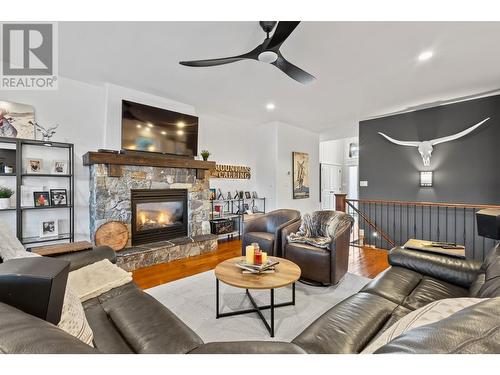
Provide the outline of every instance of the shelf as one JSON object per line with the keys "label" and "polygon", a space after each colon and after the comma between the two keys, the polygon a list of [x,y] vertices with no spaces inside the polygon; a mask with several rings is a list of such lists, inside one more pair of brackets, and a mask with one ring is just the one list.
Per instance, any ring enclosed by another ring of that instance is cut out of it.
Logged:
{"label": "shelf", "polygon": [[31,244],[49,242],[57,241],[62,240],[67,240],[71,239],[71,235],[69,234],[59,234],[61,235],[50,237],[41,237],[37,236],[33,237],[29,237],[23,238],[21,242],[24,244]]}
{"label": "shelf", "polygon": [[17,173],[0,173],[0,177],[14,176],[15,178],[16,174]]}
{"label": "shelf", "polygon": [[16,209],[16,207],[8,207],[10,208],[6,208],[0,209],[0,211],[15,211]]}
{"label": "shelf", "polygon": [[55,174],[29,173],[25,173],[21,175],[24,177],[64,177],[69,178],[73,176],[69,174]]}
{"label": "shelf", "polygon": [[216,235],[219,237],[228,236],[234,235],[232,236],[237,235],[239,236],[239,231],[233,231],[233,232]]}
{"label": "shelf", "polygon": [[66,208],[70,208],[73,206],[71,205],[63,205],[59,206],[37,206],[39,207],[33,206],[27,206],[21,207],[21,210],[29,210],[48,209],[55,209]]}
{"label": "shelf", "polygon": [[236,214],[230,214],[226,215],[218,216],[218,213],[214,212],[212,214],[212,218],[211,220],[217,219],[236,218],[240,217],[242,215]]}

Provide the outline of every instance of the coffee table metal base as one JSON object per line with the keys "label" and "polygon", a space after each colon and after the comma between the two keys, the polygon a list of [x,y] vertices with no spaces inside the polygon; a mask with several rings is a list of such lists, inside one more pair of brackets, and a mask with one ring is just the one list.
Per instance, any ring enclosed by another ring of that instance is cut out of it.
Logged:
{"label": "coffee table metal base", "polygon": [[[271,337],[274,337],[274,309],[280,307],[295,305],[295,283],[292,283],[292,300],[289,302],[275,304],[274,297],[274,289],[270,289],[270,304],[268,305],[258,306],[248,289],[246,289],[246,293],[253,307],[254,308],[235,311],[224,313],[219,313],[219,281],[216,277],[216,318],[218,318],[239,315],[253,313],[257,313],[260,318],[269,332]],[[270,309],[270,323],[267,321],[261,311],[266,309]]]}

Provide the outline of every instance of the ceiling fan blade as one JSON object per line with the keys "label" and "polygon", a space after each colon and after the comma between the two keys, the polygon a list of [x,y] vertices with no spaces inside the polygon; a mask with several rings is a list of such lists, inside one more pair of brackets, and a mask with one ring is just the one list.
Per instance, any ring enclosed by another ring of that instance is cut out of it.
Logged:
{"label": "ceiling fan blade", "polygon": [[276,29],[267,46],[267,49],[279,48],[281,45],[290,35],[298,25],[301,21],[280,21],[276,27]]}
{"label": "ceiling fan blade", "polygon": [[303,84],[309,84],[313,82],[316,78],[312,75],[308,73],[289,62],[280,54],[278,54],[278,59],[274,62],[272,64],[281,70],[290,77],[295,80]]}
{"label": "ceiling fan blade", "polygon": [[247,53],[240,55],[231,57],[211,59],[199,60],[188,61],[184,61],[178,62],[182,65],[194,67],[205,67],[221,65],[237,62],[242,60],[249,59],[258,60],[258,56],[263,49],[262,45],[263,44],[259,45],[251,51]]}
{"label": "ceiling fan blade", "polygon": [[243,57],[237,56],[235,57],[220,58],[212,59],[199,60],[187,61],[180,61],[179,63],[182,65],[194,67],[205,67],[221,65],[235,62],[240,61],[247,58]]}

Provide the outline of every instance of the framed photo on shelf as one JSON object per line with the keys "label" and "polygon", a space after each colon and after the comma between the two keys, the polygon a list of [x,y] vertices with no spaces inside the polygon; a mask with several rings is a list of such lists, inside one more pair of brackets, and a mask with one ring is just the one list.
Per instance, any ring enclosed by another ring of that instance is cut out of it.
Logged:
{"label": "framed photo on shelf", "polygon": [[252,194],[252,198],[257,199],[258,197],[258,195],[256,191],[253,191]]}
{"label": "framed photo on shelf", "polygon": [[65,189],[50,189],[50,201],[52,206],[66,206],[68,205],[67,194],[67,190]]}
{"label": "framed photo on shelf", "polygon": [[210,200],[215,200],[216,198],[216,190],[217,189],[213,188],[208,189],[210,190],[209,197]]}
{"label": "framed photo on shelf", "polygon": [[42,220],[40,223],[40,235],[39,235],[41,238],[58,236],[59,232],[58,227],[58,221],[56,220],[51,219],[49,220]]}
{"label": "framed photo on shelf", "polygon": [[35,192],[33,193],[34,201],[34,206],[37,207],[50,206],[50,196],[49,192],[45,191],[41,192]]}
{"label": "framed photo on shelf", "polygon": [[55,174],[68,174],[68,165],[67,161],[60,161],[54,160],[56,161],[53,161],[52,173]]}
{"label": "framed photo on shelf", "polygon": [[251,193],[249,191],[245,191],[244,195],[245,193],[245,198],[247,199],[251,199]]}
{"label": "framed photo on shelf", "polygon": [[43,161],[40,159],[33,159],[29,158],[31,159],[27,159],[26,169],[26,173],[29,174],[34,174],[41,173],[43,164]]}

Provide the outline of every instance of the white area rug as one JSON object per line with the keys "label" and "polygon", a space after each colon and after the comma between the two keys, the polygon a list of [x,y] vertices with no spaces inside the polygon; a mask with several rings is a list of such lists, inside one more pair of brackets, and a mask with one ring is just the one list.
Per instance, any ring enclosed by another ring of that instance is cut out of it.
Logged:
{"label": "white area rug", "polygon": [[[321,315],[339,302],[360,290],[370,279],[348,273],[343,280],[336,286],[328,287],[316,287],[305,285],[299,282],[296,285],[296,305],[277,308],[275,310],[275,337],[271,338],[262,322],[256,313],[219,318],[215,319],[215,278],[213,270],[145,290],[151,295],[167,307],[200,336],[206,342],[225,341],[261,340],[290,341]],[[252,308],[251,304],[245,294],[245,290],[226,285],[220,282],[220,306],[221,312]],[[292,291],[291,286],[275,290],[275,303],[291,301]],[[269,304],[270,296],[270,291],[250,291],[259,305]],[[264,317],[269,320],[270,310],[263,310]]]}

